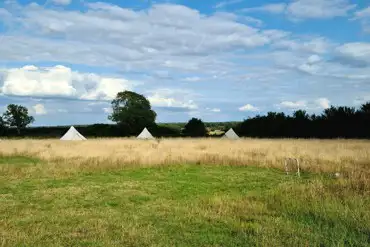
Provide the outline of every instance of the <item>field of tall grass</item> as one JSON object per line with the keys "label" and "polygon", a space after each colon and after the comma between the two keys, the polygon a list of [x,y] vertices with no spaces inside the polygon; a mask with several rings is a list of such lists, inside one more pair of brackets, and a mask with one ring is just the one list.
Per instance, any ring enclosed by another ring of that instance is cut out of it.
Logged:
{"label": "field of tall grass", "polygon": [[[360,140],[341,140],[243,139],[239,140],[211,139],[164,139],[149,141],[116,138],[112,139],[93,139],[86,141],[32,140],[1,140],[0,145],[0,245],[7,246],[256,246],[370,246],[370,141]],[[289,157],[299,158],[301,167],[301,177],[284,174],[284,160]]]}

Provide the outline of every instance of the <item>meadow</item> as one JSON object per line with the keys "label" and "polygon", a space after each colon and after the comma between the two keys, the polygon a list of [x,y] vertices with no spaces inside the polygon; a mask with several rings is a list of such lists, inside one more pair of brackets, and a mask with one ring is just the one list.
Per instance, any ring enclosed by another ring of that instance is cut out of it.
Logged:
{"label": "meadow", "polygon": [[[57,140],[0,140],[0,246],[370,246],[370,141],[358,140],[241,139],[236,141],[221,139],[161,139],[157,141],[145,141],[127,138],[93,139],[81,142],[65,142]],[[288,157],[299,158],[301,165],[301,177],[292,174],[286,175],[284,171],[284,160]]]}

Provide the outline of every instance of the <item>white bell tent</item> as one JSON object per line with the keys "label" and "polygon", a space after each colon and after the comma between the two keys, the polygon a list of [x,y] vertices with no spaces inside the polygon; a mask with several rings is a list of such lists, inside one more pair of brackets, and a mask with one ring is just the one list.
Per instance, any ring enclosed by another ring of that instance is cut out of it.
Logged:
{"label": "white bell tent", "polygon": [[69,140],[73,141],[78,140],[86,140],[86,138],[77,131],[74,127],[75,126],[71,126],[69,130],[59,139],[62,140]]}
{"label": "white bell tent", "polygon": [[239,139],[239,136],[236,134],[232,128],[231,128],[224,134],[223,138],[232,139]]}
{"label": "white bell tent", "polygon": [[144,128],[142,132],[137,136],[137,139],[155,139],[152,135],[147,129],[148,128]]}

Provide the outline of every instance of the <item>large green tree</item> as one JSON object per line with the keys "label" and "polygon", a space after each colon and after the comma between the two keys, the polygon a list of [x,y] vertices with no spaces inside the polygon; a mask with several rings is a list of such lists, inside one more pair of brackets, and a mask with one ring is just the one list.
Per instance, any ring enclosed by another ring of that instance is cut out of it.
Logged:
{"label": "large green tree", "polygon": [[188,121],[183,130],[183,134],[187,136],[196,137],[202,137],[206,136],[207,132],[205,125],[201,119],[193,118]]}
{"label": "large green tree", "polygon": [[370,102],[369,102],[362,104],[360,109],[360,113],[370,115]]}
{"label": "large green tree", "polygon": [[3,121],[10,127],[15,127],[17,130],[18,134],[20,134],[22,129],[26,128],[26,126],[34,122],[34,117],[30,116],[29,115],[28,110],[26,107],[19,105],[13,104],[7,105],[7,109],[3,116]]}
{"label": "large green tree", "polygon": [[113,110],[112,114],[108,116],[108,119],[122,126],[123,130],[125,134],[136,134],[140,132],[144,127],[149,127],[155,125],[155,121],[157,114],[151,109],[151,105],[148,99],[146,99],[143,95],[130,91],[125,91],[123,92],[119,92],[116,97],[112,102],[112,106]]}
{"label": "large green tree", "polygon": [[0,135],[3,136],[6,131],[7,127],[5,122],[2,115],[1,117],[0,115]]}

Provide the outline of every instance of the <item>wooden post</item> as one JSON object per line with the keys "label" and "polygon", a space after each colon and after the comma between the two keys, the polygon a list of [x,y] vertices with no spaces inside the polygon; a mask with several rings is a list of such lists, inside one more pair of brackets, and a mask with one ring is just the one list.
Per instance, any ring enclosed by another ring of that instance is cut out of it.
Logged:
{"label": "wooden post", "polygon": [[296,173],[299,178],[300,176],[300,163],[298,158],[286,158],[284,163],[287,176],[288,174],[289,176],[289,165],[295,163],[296,169],[297,167],[297,171]]}

